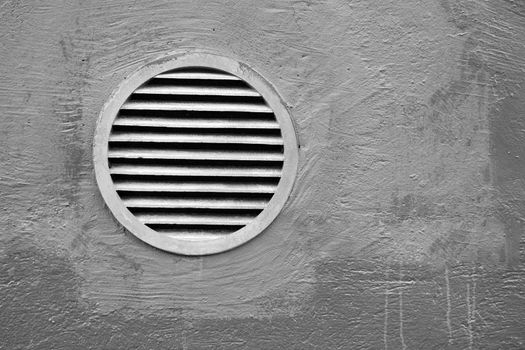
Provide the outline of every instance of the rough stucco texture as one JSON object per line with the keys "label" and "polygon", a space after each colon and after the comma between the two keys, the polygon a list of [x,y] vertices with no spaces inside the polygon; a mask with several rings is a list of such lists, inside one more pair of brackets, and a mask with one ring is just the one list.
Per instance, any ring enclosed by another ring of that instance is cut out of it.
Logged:
{"label": "rough stucco texture", "polygon": [[[293,1],[30,1],[7,0],[0,3],[0,349],[525,349],[525,222],[525,4],[519,0]],[[191,258],[168,254],[146,245],[120,227],[106,208],[95,184],[92,162],[92,140],[98,114],[113,88],[144,63],[172,52],[183,52],[192,48],[205,49],[244,61],[268,79],[278,90],[291,111],[300,143],[300,169],[295,188],[283,212],[263,234],[238,249],[214,256]]]}

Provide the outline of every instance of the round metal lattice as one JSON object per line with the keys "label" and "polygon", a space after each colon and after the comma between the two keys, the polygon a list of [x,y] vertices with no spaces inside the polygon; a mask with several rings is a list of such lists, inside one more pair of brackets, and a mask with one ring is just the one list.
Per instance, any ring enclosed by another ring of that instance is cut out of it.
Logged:
{"label": "round metal lattice", "polygon": [[158,248],[171,252],[189,255],[199,255],[217,253],[233,248],[255,237],[273,221],[284,205],[293,185],[298,161],[296,137],[289,114],[274,89],[257,73],[236,61],[212,54],[195,53],[169,57],[145,66],[121,85],[104,107],[98,123],[94,145],[94,160],[97,182],[105,201],[114,215],[129,231],[142,240]]}

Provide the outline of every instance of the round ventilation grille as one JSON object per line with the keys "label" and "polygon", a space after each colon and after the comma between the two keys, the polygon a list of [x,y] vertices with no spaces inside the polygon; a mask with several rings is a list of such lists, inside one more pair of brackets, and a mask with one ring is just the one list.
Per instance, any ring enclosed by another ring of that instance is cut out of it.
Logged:
{"label": "round ventilation grille", "polygon": [[94,146],[94,160],[97,182],[108,206],[114,215],[129,231],[142,240],[162,250],[189,255],[199,255],[217,253],[233,248],[253,238],[268,226],[280,212],[292,188],[297,168],[297,145],[292,123],[285,107],[272,87],[257,73],[236,61],[211,54],[197,53],[167,58],[144,67],[123,83],[104,107],[98,123]]}

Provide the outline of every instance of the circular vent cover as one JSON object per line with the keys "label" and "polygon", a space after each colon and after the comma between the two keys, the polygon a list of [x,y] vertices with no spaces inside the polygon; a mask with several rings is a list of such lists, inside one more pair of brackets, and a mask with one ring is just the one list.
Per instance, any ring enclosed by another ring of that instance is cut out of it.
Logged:
{"label": "circular vent cover", "polygon": [[99,119],[94,141],[94,161],[97,183],[108,206],[118,221],[140,239],[160,249],[186,255],[212,254],[228,250],[244,243],[256,236],[272,222],[285,204],[294,182],[298,160],[297,143],[291,119],[281,100],[273,88],[258,74],[244,65],[230,59],[210,54],[196,53],[187,55],[172,56],[146,66],[125,81],[105,105]]}

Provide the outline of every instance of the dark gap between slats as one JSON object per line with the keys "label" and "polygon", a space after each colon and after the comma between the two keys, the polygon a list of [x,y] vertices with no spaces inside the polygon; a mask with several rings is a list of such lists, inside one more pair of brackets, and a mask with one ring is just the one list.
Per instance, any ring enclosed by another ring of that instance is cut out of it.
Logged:
{"label": "dark gap between slats", "polygon": [[270,113],[250,112],[228,111],[173,111],[151,110],[128,110],[124,109],[119,111],[119,116],[122,117],[130,116],[143,117],[151,117],[174,118],[180,117],[183,118],[233,118],[231,119],[240,118],[254,120],[276,121],[275,114]]}
{"label": "dark gap between slats", "polygon": [[164,160],[152,159],[138,159],[116,158],[111,160],[110,165],[129,165],[152,166],[173,166],[196,167],[240,168],[244,169],[253,168],[262,168],[272,170],[281,170],[283,165],[283,161],[262,161],[234,160],[176,160],[168,159]]}
{"label": "dark gap between slats", "polygon": [[138,126],[120,126],[114,125],[112,128],[112,132],[150,133],[159,135],[174,134],[174,135],[181,134],[196,134],[213,135],[222,136],[220,135],[247,136],[281,136],[280,129],[256,129],[248,128],[250,129],[232,128],[186,128],[160,127]]}
{"label": "dark gap between slats", "polygon": [[206,199],[229,200],[259,200],[268,202],[273,197],[273,193],[228,193],[206,192],[182,192],[178,193],[170,192],[151,192],[143,191],[139,192],[131,191],[118,191],[120,198],[124,200],[129,199],[152,199],[156,198],[161,199]]}
{"label": "dark gap between slats", "polygon": [[219,235],[228,234],[235,232],[244,227],[244,225],[185,225],[163,224],[147,224],[145,225],[156,231],[162,233],[176,233],[176,231],[183,232],[193,232],[197,234],[200,233],[215,234]]}
{"label": "dark gap between slats", "polygon": [[192,143],[167,143],[145,142],[109,142],[109,149],[119,150],[133,148],[133,149],[156,150],[187,150],[210,151],[232,151],[247,152],[251,151],[258,152],[264,152],[282,154],[283,152],[283,146],[279,145],[237,144],[226,144]]}
{"label": "dark gap between slats", "polygon": [[200,183],[202,182],[207,183],[209,182],[227,184],[243,184],[266,185],[277,185],[279,181],[279,178],[258,177],[233,177],[211,176],[168,176],[146,175],[128,175],[112,174],[111,176],[114,182],[125,181],[135,181],[140,182],[140,181],[161,183],[166,182],[191,183]]}
{"label": "dark gap between slats", "polygon": [[234,76],[232,74],[227,72],[220,69],[210,67],[206,66],[187,66],[185,67],[177,68],[164,72],[167,73],[183,72],[186,73],[220,73],[230,75]]}
{"label": "dark gap between slats", "polygon": [[173,86],[187,87],[204,88],[208,87],[215,88],[242,88],[251,90],[255,91],[247,83],[241,80],[234,80],[196,79],[162,78],[156,78],[154,77],[140,87],[153,87],[160,86],[158,87]]}
{"label": "dark gap between slats", "polygon": [[262,97],[252,96],[225,96],[203,95],[177,95],[155,94],[132,94],[127,101],[130,102],[187,102],[218,103],[242,103],[262,105],[266,105],[265,101]]}
{"label": "dark gap between slats", "polygon": [[237,217],[247,218],[251,219],[257,217],[262,210],[260,209],[212,209],[190,208],[127,208],[135,215],[149,215],[147,214],[164,215],[168,216],[171,214],[185,214],[196,217],[201,216],[205,216],[210,215],[227,218],[232,216]]}

